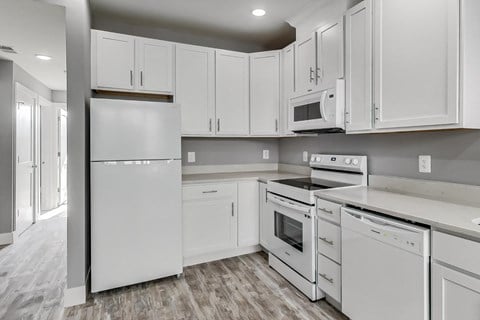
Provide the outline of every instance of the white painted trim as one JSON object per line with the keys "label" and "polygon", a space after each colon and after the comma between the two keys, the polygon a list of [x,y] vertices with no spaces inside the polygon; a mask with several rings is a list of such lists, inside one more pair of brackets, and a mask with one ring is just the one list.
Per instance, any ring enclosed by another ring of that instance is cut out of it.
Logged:
{"label": "white painted trim", "polygon": [[278,163],[264,163],[266,164],[259,163],[261,164],[229,165],[211,165],[189,166],[182,166],[182,175],[191,174],[200,174],[223,173],[240,172],[263,171],[278,171]]}
{"label": "white painted trim", "polygon": [[86,286],[79,286],[81,287],[67,288],[65,289],[64,298],[64,307],[66,308],[86,303],[86,297],[87,293]]}
{"label": "white painted trim", "polygon": [[0,234],[0,245],[8,245],[13,244],[15,236],[14,237],[14,232],[9,232],[11,233],[4,233]]}
{"label": "white painted trim", "polygon": [[308,176],[311,174],[311,168],[307,166],[303,166],[287,164],[279,164],[278,170],[281,172],[293,173],[296,174]]}
{"label": "white painted trim", "polygon": [[262,251],[261,245],[255,245],[253,246],[239,248],[223,251],[205,254],[197,256],[189,257],[184,257],[184,261],[183,263],[184,267],[195,265],[208,262],[225,259],[237,256],[249,254]]}

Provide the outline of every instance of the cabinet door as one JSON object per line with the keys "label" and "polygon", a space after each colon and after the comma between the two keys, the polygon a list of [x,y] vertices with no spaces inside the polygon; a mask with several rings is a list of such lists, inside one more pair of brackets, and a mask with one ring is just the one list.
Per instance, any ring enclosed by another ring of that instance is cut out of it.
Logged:
{"label": "cabinet door", "polygon": [[312,91],[316,86],[316,80],[315,76],[316,70],[316,38],[313,33],[311,36],[301,41],[297,41],[295,47],[295,59],[296,85],[295,89],[297,94],[304,94]]}
{"label": "cabinet door", "polygon": [[259,183],[255,181],[238,182],[238,246],[241,247],[257,245],[259,244],[259,225],[260,221],[259,210]]}
{"label": "cabinet door", "polygon": [[91,31],[94,35],[95,39],[92,47],[92,51],[94,64],[93,72],[95,73],[93,76],[96,84],[95,88],[106,89],[134,90],[135,47],[135,41],[133,36],[124,35],[101,31]]}
{"label": "cabinet door", "polygon": [[290,98],[293,97],[295,90],[295,44],[292,44],[287,47],[283,49],[282,54],[281,74],[282,84],[282,98],[280,110],[280,130],[282,135],[293,135],[294,133],[288,130],[288,121],[289,123],[288,114],[288,107]]}
{"label": "cabinet door", "polygon": [[346,60],[345,80],[346,84],[346,110],[345,114],[346,128],[347,132],[361,131],[372,129],[373,96],[372,87],[373,86],[372,77],[373,68],[372,53],[373,49],[372,44],[372,8],[371,0],[366,0],[346,11],[346,46],[345,50]]}
{"label": "cabinet door", "polygon": [[169,94],[173,93],[173,43],[158,40],[142,38],[136,38],[137,58],[137,87],[139,91],[154,93],[162,93]]}
{"label": "cabinet door", "polygon": [[216,185],[215,184],[202,186],[183,186],[183,244],[184,258],[189,257],[236,248],[237,244],[237,189],[236,184],[226,184]]}
{"label": "cabinet door", "polygon": [[176,45],[176,92],[175,99],[177,103],[181,104],[182,116],[182,135],[212,135],[214,131],[213,124],[215,115],[214,94],[214,50],[209,48],[185,45]]}
{"label": "cabinet door", "polygon": [[251,135],[277,135],[279,131],[280,84],[280,51],[271,51],[267,52],[255,53],[250,55],[250,131]]}
{"label": "cabinet door", "polygon": [[267,241],[268,237],[267,218],[268,213],[267,212],[267,184],[265,183],[259,183],[259,193],[260,227],[260,243],[265,249],[269,250],[269,247]]}
{"label": "cabinet door", "polygon": [[459,0],[406,0],[401,2],[394,0],[374,0],[374,35],[375,105],[376,109],[375,124],[376,128],[389,128],[432,125],[453,124],[458,122],[459,46]]}
{"label": "cabinet door", "polygon": [[472,277],[437,264],[433,262],[432,267],[432,319],[439,320],[455,320],[459,319],[466,320],[478,320],[480,316],[480,279]]}
{"label": "cabinet door", "polygon": [[249,135],[249,58],[248,54],[236,52],[220,50],[216,50],[216,77],[215,81],[216,85],[216,131],[217,135]]}
{"label": "cabinet door", "polygon": [[335,88],[337,79],[343,78],[343,70],[344,58],[343,54],[344,50],[343,45],[344,40],[343,37],[343,16],[342,18],[317,30],[317,62],[318,66],[316,72],[316,76],[320,90],[324,90],[332,88]]}

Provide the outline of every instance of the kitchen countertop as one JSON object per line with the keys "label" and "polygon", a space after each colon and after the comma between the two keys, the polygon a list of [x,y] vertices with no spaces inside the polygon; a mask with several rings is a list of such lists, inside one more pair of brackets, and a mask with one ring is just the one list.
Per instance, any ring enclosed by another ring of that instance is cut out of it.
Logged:
{"label": "kitchen countertop", "polygon": [[265,183],[271,180],[287,179],[305,177],[304,175],[297,174],[285,172],[273,171],[252,171],[250,172],[240,172],[218,173],[196,174],[188,174],[182,175],[182,183],[185,184],[207,183],[212,182],[226,182],[235,181],[254,180],[258,180]]}
{"label": "kitchen countertop", "polygon": [[405,194],[388,191],[371,187],[359,186],[354,186],[316,191],[315,195],[323,199],[359,207],[369,210],[385,214],[386,215],[432,226],[432,227],[480,239],[480,226],[471,221],[480,217],[480,208],[467,205],[463,205],[454,203],[426,198],[419,195]]}

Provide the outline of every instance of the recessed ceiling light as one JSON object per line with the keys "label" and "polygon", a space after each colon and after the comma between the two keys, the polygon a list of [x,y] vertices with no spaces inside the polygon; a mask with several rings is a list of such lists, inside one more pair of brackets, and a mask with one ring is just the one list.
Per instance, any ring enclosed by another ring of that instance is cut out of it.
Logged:
{"label": "recessed ceiling light", "polygon": [[252,11],[252,14],[255,16],[260,17],[265,15],[266,13],[266,11],[262,9],[256,9]]}
{"label": "recessed ceiling light", "polygon": [[47,61],[53,59],[49,56],[48,56],[40,54],[36,54],[35,57],[41,60],[43,60]]}

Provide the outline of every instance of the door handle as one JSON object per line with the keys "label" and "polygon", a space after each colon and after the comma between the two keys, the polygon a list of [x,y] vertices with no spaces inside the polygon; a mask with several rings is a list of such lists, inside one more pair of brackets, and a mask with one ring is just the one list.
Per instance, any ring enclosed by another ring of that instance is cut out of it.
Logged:
{"label": "door handle", "polygon": [[232,209],[231,214],[233,218],[234,216],[234,202],[232,202],[231,207],[231,211]]}
{"label": "door handle", "polygon": [[217,132],[220,132],[220,120],[218,117],[217,122]]}
{"label": "door handle", "polygon": [[321,277],[332,284],[334,283],[334,282],[333,278],[329,278],[326,274],[323,274],[319,273],[320,278]]}
{"label": "door handle", "polygon": [[133,70],[130,70],[130,83],[132,87],[133,85]]}
{"label": "door handle", "polygon": [[335,243],[331,240],[329,240],[325,237],[319,237],[320,240],[328,244],[333,246],[334,244]]}
{"label": "door handle", "polygon": [[278,119],[275,119],[275,132],[278,132]]}
{"label": "door handle", "polygon": [[320,208],[317,208],[325,213],[332,215],[334,214],[333,210],[328,210],[325,208],[318,207]]}
{"label": "door handle", "polygon": [[207,194],[216,193],[219,191],[215,190],[211,190],[209,191],[204,191],[201,193]]}

